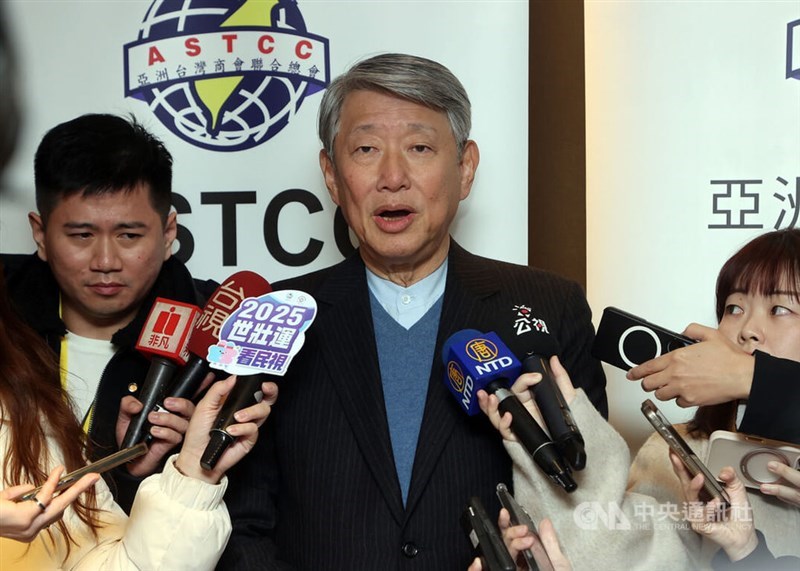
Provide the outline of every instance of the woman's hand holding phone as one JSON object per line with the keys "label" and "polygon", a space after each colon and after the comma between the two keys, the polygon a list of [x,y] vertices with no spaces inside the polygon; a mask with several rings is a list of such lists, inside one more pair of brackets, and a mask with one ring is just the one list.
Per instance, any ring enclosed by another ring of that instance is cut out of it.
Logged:
{"label": "woman's hand holding phone", "polygon": [[[738,561],[752,552],[756,547],[758,542],[752,518],[752,511],[747,496],[746,489],[731,467],[726,467],[719,473],[719,479],[725,486],[725,490],[730,500],[730,508],[724,511],[716,498],[699,509],[687,509],[686,516],[695,532],[710,539],[723,548],[731,561]],[[670,458],[674,472],[680,479],[686,503],[700,506],[699,495],[704,483],[703,473],[692,477],[680,459],[674,452],[670,451]]]}
{"label": "woman's hand holding phone", "polygon": [[56,495],[55,490],[64,470],[63,466],[59,466],[50,473],[46,482],[29,501],[18,501],[20,497],[33,489],[33,485],[22,485],[10,487],[0,491],[0,536],[27,543],[33,541],[40,531],[61,518],[65,510],[83,492],[95,484],[101,478],[98,473],[90,473],[85,475],[67,489]]}

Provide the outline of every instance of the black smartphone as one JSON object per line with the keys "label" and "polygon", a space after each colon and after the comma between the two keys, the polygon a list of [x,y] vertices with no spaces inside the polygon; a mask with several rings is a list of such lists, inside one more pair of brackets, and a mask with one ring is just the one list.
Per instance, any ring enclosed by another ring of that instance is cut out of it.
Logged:
{"label": "black smartphone", "polygon": [[476,554],[480,558],[483,571],[516,571],[516,565],[504,544],[497,528],[486,512],[481,501],[478,497],[472,497],[462,515],[461,522],[465,532]]}
{"label": "black smartphone", "polygon": [[723,487],[715,478],[690,447],[651,400],[647,399],[641,405],[642,413],[667,443],[672,451],[678,456],[693,478],[700,472],[704,477],[703,489],[700,490],[699,499],[704,502],[709,502],[716,498],[719,502],[722,509],[727,508],[730,504],[729,498]]}
{"label": "black smartphone", "polygon": [[671,351],[694,343],[695,341],[687,337],[651,323],[639,317],[614,307],[607,307],[603,312],[597,331],[591,354],[596,358],[626,371],[637,365]]}
{"label": "black smartphone", "polygon": [[[119,451],[67,474],[61,477],[55,488],[55,492],[60,492],[76,483],[83,476],[90,473],[97,473],[101,474],[109,470],[143,455],[147,452],[148,448],[146,443],[142,442],[131,447]],[[25,501],[32,500],[41,490],[43,486],[40,486],[20,497],[17,501]]]}
{"label": "black smartphone", "polygon": [[534,539],[534,543],[531,548],[522,551],[523,556],[527,564],[529,571],[554,571],[552,563],[541,541],[535,525],[532,519],[525,509],[519,504],[510,492],[505,484],[499,483],[496,489],[497,495],[502,507],[508,510],[510,517],[511,526],[526,525]]}

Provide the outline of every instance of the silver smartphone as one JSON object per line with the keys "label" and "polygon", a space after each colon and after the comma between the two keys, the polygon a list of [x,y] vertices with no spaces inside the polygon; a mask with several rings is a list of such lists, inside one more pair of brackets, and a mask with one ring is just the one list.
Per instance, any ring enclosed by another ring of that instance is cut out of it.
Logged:
{"label": "silver smartphone", "polygon": [[722,468],[729,466],[733,468],[737,476],[746,487],[757,489],[763,484],[779,483],[780,478],[766,468],[769,461],[775,461],[792,467],[800,471],[800,446],[791,443],[740,433],[719,430],[713,432],[710,436],[706,464],[712,473],[718,473]]}
{"label": "silver smartphone", "polygon": [[[142,442],[131,447],[119,451],[67,474],[61,477],[55,488],[55,492],[60,492],[74,484],[83,476],[90,473],[103,473],[118,466],[128,462],[146,453],[148,449],[146,443]],[[43,486],[40,486],[20,497],[17,501],[25,501],[32,500],[41,490]]]}
{"label": "silver smartphone", "polygon": [[730,504],[729,498],[723,487],[716,479],[691,448],[678,433],[671,424],[651,400],[647,399],[642,403],[641,408],[643,414],[676,454],[693,477],[700,473],[704,475],[703,489],[700,490],[699,499],[705,502],[709,502],[716,498],[719,502],[722,509],[727,508]]}
{"label": "silver smartphone", "polygon": [[520,505],[509,491],[505,484],[499,483],[496,489],[496,493],[503,508],[507,509],[510,515],[510,521],[512,525],[526,525],[534,539],[534,544],[530,549],[521,551],[527,564],[530,571],[554,571],[554,568],[539,537],[536,527],[532,519],[525,509]]}

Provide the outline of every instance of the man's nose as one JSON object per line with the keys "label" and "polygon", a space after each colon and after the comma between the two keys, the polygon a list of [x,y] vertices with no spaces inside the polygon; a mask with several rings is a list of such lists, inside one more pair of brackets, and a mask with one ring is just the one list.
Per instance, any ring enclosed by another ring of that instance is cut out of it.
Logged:
{"label": "man's nose", "polygon": [[400,151],[387,151],[381,159],[378,185],[378,189],[385,191],[395,192],[409,188],[410,184],[408,164],[406,159]]}
{"label": "man's nose", "polygon": [[96,243],[93,252],[91,269],[94,271],[105,272],[119,271],[121,268],[121,259],[118,251],[118,247],[112,238],[99,238]]}

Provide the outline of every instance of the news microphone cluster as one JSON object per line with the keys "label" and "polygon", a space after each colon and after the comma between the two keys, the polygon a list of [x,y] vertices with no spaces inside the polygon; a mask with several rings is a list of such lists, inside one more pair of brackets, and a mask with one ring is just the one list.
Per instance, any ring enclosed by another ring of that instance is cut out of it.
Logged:
{"label": "news microphone cluster", "polygon": [[148,442],[152,440],[150,433],[151,424],[147,419],[150,412],[164,410],[163,401],[169,397],[192,399],[210,370],[207,358],[208,347],[217,344],[220,327],[227,317],[236,310],[244,299],[261,295],[272,291],[269,282],[258,274],[247,270],[237,272],[224,280],[209,298],[202,312],[195,306],[158,297],[153,306],[137,341],[136,348],[151,359],[151,364],[138,397],[143,405],[142,411],[133,417],[122,443],[124,449],[143,441]]}
{"label": "news microphone cluster", "polygon": [[442,352],[442,357],[445,368],[444,382],[463,410],[471,416],[480,412],[476,394],[481,389],[498,397],[500,414],[510,413],[512,418],[511,430],[526,449],[540,469],[568,493],[578,488],[571,474],[570,467],[555,444],[538,424],[515,394],[509,388],[521,373],[523,365],[494,332],[485,333],[475,330],[462,330],[452,335],[445,343]]}

